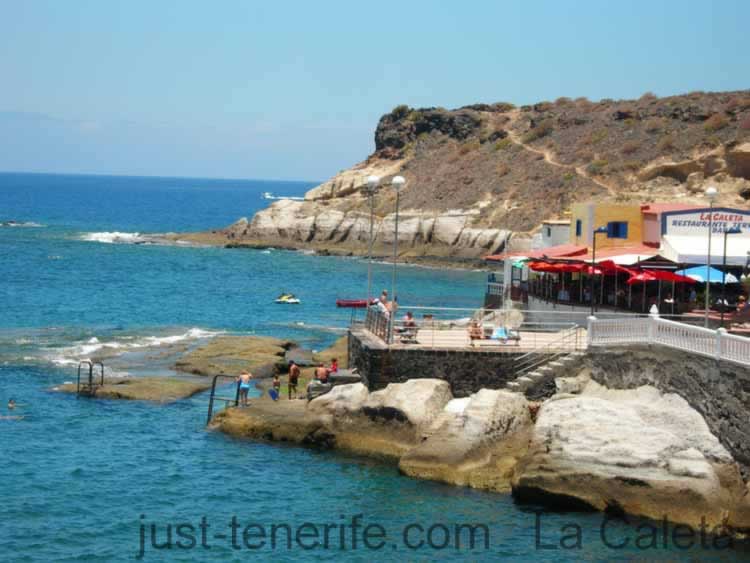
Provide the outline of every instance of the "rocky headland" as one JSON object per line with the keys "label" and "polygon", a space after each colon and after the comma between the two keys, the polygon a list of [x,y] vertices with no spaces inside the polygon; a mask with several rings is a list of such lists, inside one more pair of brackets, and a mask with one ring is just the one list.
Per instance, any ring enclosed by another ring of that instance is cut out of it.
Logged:
{"label": "rocky headland", "polygon": [[483,389],[468,397],[455,399],[445,381],[434,379],[414,379],[370,393],[363,384],[342,385],[309,402],[253,400],[249,408],[226,410],[215,417],[212,427],[235,436],[324,447],[392,460],[404,475],[501,492],[511,492],[517,499],[567,509],[594,509],[619,514],[625,513],[699,527],[703,524],[711,531],[722,531],[727,527],[740,534],[750,530],[750,502],[739,466],[708,427],[702,416],[677,394],[661,392],[648,385],[629,390],[610,390],[594,382],[585,369],[577,377],[557,379],[557,393],[542,403],[529,402],[522,394],[501,390]]}
{"label": "rocky headland", "polygon": [[566,98],[519,107],[506,103],[478,104],[453,110],[400,106],[381,118],[375,132],[375,151],[366,159],[307,192],[304,201],[282,200],[228,227],[204,233],[170,235],[177,240],[234,247],[275,247],[343,254],[365,254],[368,248],[370,208],[366,181],[369,174],[382,177],[382,184],[374,196],[374,253],[389,257],[395,235],[395,193],[389,182],[396,175],[403,175],[407,182],[400,195],[399,252],[403,260],[470,260],[507,248],[526,248],[542,220],[563,217],[573,203],[591,200],[625,202],[673,201],[702,203],[702,190],[710,183],[720,190],[720,204],[745,207],[750,199],[750,91],[714,93],[699,92],[662,98],[647,93],[638,100],[592,100]]}

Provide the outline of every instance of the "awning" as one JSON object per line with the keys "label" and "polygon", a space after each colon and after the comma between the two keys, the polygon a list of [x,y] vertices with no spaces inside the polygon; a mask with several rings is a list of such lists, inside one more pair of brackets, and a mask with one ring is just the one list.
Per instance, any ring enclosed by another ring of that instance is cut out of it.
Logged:
{"label": "awning", "polygon": [[710,283],[720,283],[725,282],[730,284],[734,283],[738,283],[738,279],[733,274],[729,273],[723,274],[722,271],[712,267],[709,270],[706,265],[702,265],[675,272],[676,274],[686,276],[701,283],[705,283],[706,279],[709,278]]}
{"label": "awning", "polygon": [[[662,240],[661,255],[674,262],[682,264],[706,264],[708,251],[708,236],[703,237],[670,235],[665,235]],[[734,266],[745,266],[750,250],[750,237],[743,233],[741,234],[731,234],[727,236],[726,264]],[[711,262],[715,265],[722,265],[723,256],[724,234],[713,234],[711,246]]]}
{"label": "awning", "polygon": [[[648,245],[630,245],[626,246],[597,248],[596,259],[597,263],[607,260],[623,266],[636,264],[640,262],[657,256],[659,253],[658,249]],[[591,262],[592,257],[592,253],[588,252],[585,256],[581,256],[580,259]]]}
{"label": "awning", "polygon": [[585,254],[588,250],[586,246],[581,246],[570,244],[564,244],[540,249],[532,251],[518,252],[511,252],[495,255],[484,256],[484,259],[490,261],[503,261],[507,259],[531,258],[531,259],[571,257]]}

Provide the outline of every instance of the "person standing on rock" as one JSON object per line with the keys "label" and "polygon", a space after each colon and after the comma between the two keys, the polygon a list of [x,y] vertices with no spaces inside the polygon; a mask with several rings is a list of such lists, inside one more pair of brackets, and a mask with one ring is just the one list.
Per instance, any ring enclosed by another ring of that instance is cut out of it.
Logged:
{"label": "person standing on rock", "polygon": [[248,394],[250,387],[250,380],[254,377],[251,373],[247,371],[242,371],[240,375],[237,379],[239,386],[239,400],[240,406],[244,407],[248,406]]}
{"label": "person standing on rock", "polygon": [[290,361],[289,368],[288,393],[288,397],[290,401],[292,398],[297,399],[297,388],[301,371],[298,365],[294,361]]}

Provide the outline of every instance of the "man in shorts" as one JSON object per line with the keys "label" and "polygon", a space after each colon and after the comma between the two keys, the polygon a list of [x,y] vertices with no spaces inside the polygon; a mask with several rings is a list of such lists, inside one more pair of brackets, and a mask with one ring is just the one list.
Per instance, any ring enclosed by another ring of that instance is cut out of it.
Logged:
{"label": "man in shorts", "polygon": [[289,368],[288,395],[289,400],[297,398],[297,388],[301,371],[298,365],[294,361],[290,361]]}
{"label": "man in shorts", "polygon": [[248,392],[250,388],[250,381],[253,377],[251,373],[247,371],[242,371],[240,375],[237,379],[239,386],[239,400],[240,406],[248,407]]}

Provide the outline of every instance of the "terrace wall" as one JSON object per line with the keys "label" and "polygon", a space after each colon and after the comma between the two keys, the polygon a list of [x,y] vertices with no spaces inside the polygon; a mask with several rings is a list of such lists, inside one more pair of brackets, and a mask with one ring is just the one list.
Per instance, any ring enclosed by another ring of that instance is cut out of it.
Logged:
{"label": "terrace wall", "polygon": [[495,389],[504,388],[508,381],[515,379],[514,372],[514,359],[521,354],[506,350],[502,352],[490,349],[464,350],[405,348],[396,347],[389,350],[379,339],[374,338],[367,332],[355,329],[350,332],[349,343],[349,366],[357,368],[369,390],[382,389],[390,383],[396,383],[418,378],[436,378],[448,381],[455,397],[465,397],[483,388]]}

